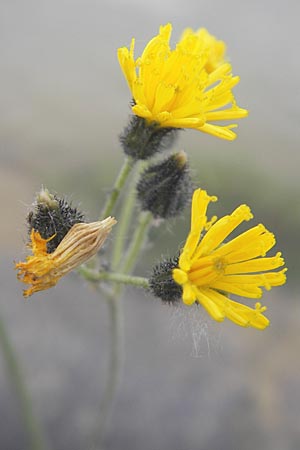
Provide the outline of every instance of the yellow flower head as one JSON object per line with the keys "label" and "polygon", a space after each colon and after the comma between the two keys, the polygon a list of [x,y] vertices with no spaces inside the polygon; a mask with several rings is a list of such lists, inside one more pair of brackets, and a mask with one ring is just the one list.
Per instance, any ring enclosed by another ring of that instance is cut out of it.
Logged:
{"label": "yellow flower head", "polygon": [[[213,196],[209,196],[206,191],[199,189],[193,193],[191,220],[191,229],[180,255],[178,267],[173,270],[173,278],[183,289],[182,299],[185,304],[190,305],[197,301],[203,306],[212,318],[218,321],[223,321],[225,317],[241,326],[263,329],[269,325],[269,321],[262,313],[267,309],[257,302],[254,309],[229,299],[228,294],[258,299],[262,296],[262,287],[269,290],[274,286],[279,286],[284,284],[286,280],[285,269],[278,271],[272,271],[285,264],[280,252],[272,257],[266,257],[266,253],[275,245],[275,236],[261,224],[254,227],[225,243],[224,241],[238,225],[253,218],[250,208],[246,205],[242,205],[235,209],[232,214],[225,216],[218,220],[214,217],[209,223],[206,214],[208,203],[218,200]],[[204,229],[206,233],[202,236]]]}
{"label": "yellow flower head", "polygon": [[230,64],[224,60],[226,48],[224,43],[218,40],[204,29],[194,32],[190,29],[185,30],[175,49],[171,50],[169,43],[172,29],[171,23],[160,27],[159,34],[152,39],[146,46],[140,58],[134,59],[134,48],[135,40],[132,39],[130,49],[124,47],[118,49],[118,59],[133,96],[134,102],[132,109],[134,114],[145,119],[150,123],[157,123],[160,127],[191,128],[196,129],[224,139],[231,140],[236,139],[236,134],[231,130],[237,125],[216,125],[210,122],[229,120],[242,118],[248,115],[247,110],[238,107],[231,90],[239,81],[239,76],[232,76],[232,69]]}
{"label": "yellow flower head", "polygon": [[27,257],[25,262],[16,263],[15,267],[18,271],[18,279],[27,284],[33,285],[23,293],[25,298],[36,292],[47,289],[56,285],[59,279],[95,255],[102,245],[110,232],[112,227],[116,222],[114,218],[109,217],[102,221],[91,223],[78,223],[73,226],[52,253],[47,253],[47,242],[53,238],[45,239],[41,237],[40,233],[32,229],[31,234],[31,247],[33,255]]}

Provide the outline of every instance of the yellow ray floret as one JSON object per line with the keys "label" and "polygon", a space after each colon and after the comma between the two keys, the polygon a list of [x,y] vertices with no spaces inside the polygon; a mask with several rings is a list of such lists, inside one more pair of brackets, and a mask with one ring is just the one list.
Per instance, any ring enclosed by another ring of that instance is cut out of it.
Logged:
{"label": "yellow ray floret", "polygon": [[232,130],[236,125],[216,125],[210,122],[229,120],[242,118],[248,115],[247,110],[238,107],[231,89],[239,82],[239,77],[232,75],[231,65],[225,61],[225,55],[226,47],[224,42],[218,40],[205,29],[200,29],[195,32],[189,28],[185,30],[175,49],[171,49],[169,44],[172,28],[171,23],[160,27],[159,34],[149,41],[140,57],[134,60],[134,46],[136,40],[132,39],[130,49],[125,47],[117,49],[119,62],[132,94],[134,102],[132,109],[134,114],[145,119],[150,123],[157,123],[160,127],[193,128],[227,140],[234,140],[236,135]]}
{"label": "yellow ray floret", "polygon": [[[279,251],[275,256],[267,257],[267,253],[275,244],[275,236],[261,224],[249,229],[236,237],[224,243],[225,239],[243,222],[249,220],[253,217],[250,208],[246,205],[242,205],[235,209],[232,214],[223,217],[218,220],[214,219],[208,223],[206,213],[209,202],[216,201],[216,197],[208,195],[206,191],[199,189],[193,193],[191,220],[191,229],[180,255],[178,267],[173,270],[173,279],[183,288],[182,301],[188,305],[198,302],[204,307],[212,318],[218,321],[223,321],[225,317],[241,326],[263,329],[269,325],[269,321],[262,313],[267,309],[257,302],[254,309],[229,299],[229,294],[258,299],[262,296],[262,288],[269,290],[273,287],[283,285],[286,280],[286,268],[279,271],[272,271],[284,265],[284,261]],[[203,230],[207,230],[203,236]]]}
{"label": "yellow ray floret", "polygon": [[24,291],[23,295],[27,297],[36,292],[47,289],[56,285],[59,279],[95,255],[102,245],[110,232],[112,227],[116,222],[115,218],[109,217],[104,220],[92,223],[79,223],[74,225],[69,231],[54,251],[53,253],[47,253],[47,242],[53,238],[43,239],[40,235],[40,233],[32,229],[31,234],[31,247],[33,255],[27,257],[25,262],[17,263],[15,266],[18,271],[18,279],[27,284],[31,284],[30,288]]}

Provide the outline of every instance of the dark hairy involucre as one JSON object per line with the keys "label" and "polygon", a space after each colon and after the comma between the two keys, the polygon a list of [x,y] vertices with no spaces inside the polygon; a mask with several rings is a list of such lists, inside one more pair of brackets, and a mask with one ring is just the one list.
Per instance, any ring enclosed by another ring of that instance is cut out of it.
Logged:
{"label": "dark hairy involucre", "polygon": [[120,136],[120,141],[124,151],[127,155],[137,160],[145,160],[151,157],[158,152],[170,147],[176,138],[178,129],[174,128],[165,128],[161,127],[157,124],[148,124],[145,119],[137,116],[132,116],[128,125]]}
{"label": "dark hairy involucre", "polygon": [[172,270],[176,267],[178,267],[179,256],[173,258],[164,260],[158,264],[154,267],[152,275],[149,280],[149,285],[150,289],[154,295],[159,298],[164,302],[169,303],[177,303],[181,299],[182,293],[182,289],[173,279],[172,274]]}
{"label": "dark hairy involucre", "polygon": [[189,202],[192,190],[192,184],[190,176],[189,169],[187,164],[182,165],[178,161],[176,153],[163,161],[147,168],[142,174],[137,186],[137,196],[143,210],[150,211],[155,218],[161,218],[166,219],[180,215]]}
{"label": "dark hairy involucre", "polygon": [[56,236],[47,243],[47,252],[52,253],[56,248],[74,224],[85,222],[84,216],[81,212],[69,205],[65,199],[58,198],[56,195],[52,195],[56,204],[56,207],[51,207],[43,203],[37,203],[34,208],[34,210],[29,214],[27,219],[30,233],[32,229],[39,232],[43,239],[48,239],[54,235]]}

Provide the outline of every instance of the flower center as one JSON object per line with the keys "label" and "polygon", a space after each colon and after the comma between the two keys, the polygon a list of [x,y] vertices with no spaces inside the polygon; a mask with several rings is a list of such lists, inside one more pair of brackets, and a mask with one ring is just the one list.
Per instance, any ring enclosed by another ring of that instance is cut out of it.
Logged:
{"label": "flower center", "polygon": [[214,281],[221,276],[224,272],[226,264],[224,258],[215,258],[211,256],[207,256],[199,259],[193,263],[190,270],[188,274],[189,281],[193,283],[198,286],[202,286],[207,285]]}

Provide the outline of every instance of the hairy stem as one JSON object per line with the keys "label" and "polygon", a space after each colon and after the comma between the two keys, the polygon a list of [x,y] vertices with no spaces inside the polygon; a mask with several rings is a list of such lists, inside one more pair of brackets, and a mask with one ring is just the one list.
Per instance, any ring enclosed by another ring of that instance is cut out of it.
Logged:
{"label": "hairy stem", "polygon": [[127,157],[124,162],[122,167],[116,180],[113,188],[110,195],[107,199],[102,211],[100,218],[100,220],[107,217],[112,214],[115,205],[117,201],[121,191],[124,186],[127,179],[134,165],[135,161],[131,158]]}
{"label": "hairy stem", "polygon": [[118,218],[118,225],[116,231],[116,235],[114,239],[112,254],[111,266],[113,271],[115,271],[119,265],[122,258],[122,254],[127,240],[128,231],[130,226],[133,214],[134,209],[136,205],[136,186],[140,169],[141,163],[139,162],[136,166],[134,175],[133,175],[126,193],[126,196],[123,203],[120,214]]}
{"label": "hairy stem", "polygon": [[139,253],[147,235],[148,229],[150,225],[153,218],[152,214],[149,212],[141,212],[139,218],[139,222],[137,227],[134,232],[132,239],[124,260],[120,268],[120,272],[126,274],[130,273],[134,269]]}
{"label": "hairy stem", "polygon": [[124,358],[123,317],[121,303],[119,298],[112,294],[106,296],[107,303],[109,310],[109,320],[110,346],[108,367],[107,371],[104,395],[100,407],[100,416],[97,422],[97,429],[94,442],[96,442],[100,448],[103,448],[103,444],[108,423],[111,417],[114,401],[119,383],[121,379]]}
{"label": "hairy stem", "polygon": [[8,372],[10,381],[14,388],[19,402],[21,415],[22,415],[29,440],[31,450],[45,450],[45,445],[41,430],[33,412],[33,408],[25,383],[21,368],[19,364],[17,356],[14,350],[6,331],[4,323],[0,317],[0,345],[6,365]]}
{"label": "hairy stem", "polygon": [[99,272],[90,269],[86,267],[82,266],[79,270],[80,274],[86,279],[90,281],[110,281],[116,283],[135,286],[141,288],[147,289],[149,286],[149,282],[147,278],[112,272]]}
{"label": "hairy stem", "polygon": [[[120,273],[112,273],[104,272],[96,274],[93,270],[81,266],[80,270],[81,274],[87,279],[91,281],[101,281],[99,280],[111,281],[116,284],[112,293],[106,295],[110,313],[110,333],[111,343],[110,358],[107,379],[103,401],[101,407],[101,411],[98,428],[98,442],[102,445],[108,420],[111,415],[113,403],[121,375],[123,362],[123,326],[121,306],[121,284],[131,284],[139,287],[148,288],[148,280],[144,278],[131,276],[127,275],[134,267],[140,250],[144,241],[147,231],[153,216],[149,213],[141,213],[138,226],[135,231],[127,252],[123,261],[119,263],[123,252],[124,244],[124,239],[129,228],[130,223],[134,206],[133,190],[136,183],[135,177],[133,177],[129,198],[125,204],[121,216],[121,227],[114,250],[113,257],[113,268],[120,267]],[[106,203],[101,217],[105,217],[111,214],[121,191],[135,162],[131,159],[127,158],[116,181],[112,192]]]}

